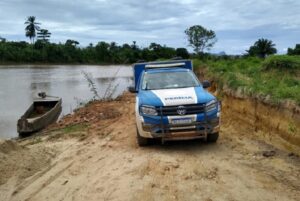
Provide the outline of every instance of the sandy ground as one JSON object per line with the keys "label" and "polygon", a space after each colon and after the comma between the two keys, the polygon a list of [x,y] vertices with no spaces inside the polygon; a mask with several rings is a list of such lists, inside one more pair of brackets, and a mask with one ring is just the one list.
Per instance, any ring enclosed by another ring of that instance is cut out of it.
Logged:
{"label": "sandy ground", "polygon": [[216,144],[210,144],[200,141],[192,141],[170,142],[164,145],[156,144],[143,148],[137,147],[135,135],[134,97],[127,94],[117,101],[106,103],[101,102],[93,103],[84,108],[77,111],[75,115],[66,117],[56,125],[52,126],[40,136],[17,142],[0,142],[0,200],[96,200],[172,200],[235,201],[239,200],[248,201],[272,201],[276,200],[280,201],[299,200],[300,196],[300,160],[298,156],[285,150],[281,150],[256,137],[251,131],[237,122],[232,121],[228,112],[223,117],[223,123],[219,140]]}

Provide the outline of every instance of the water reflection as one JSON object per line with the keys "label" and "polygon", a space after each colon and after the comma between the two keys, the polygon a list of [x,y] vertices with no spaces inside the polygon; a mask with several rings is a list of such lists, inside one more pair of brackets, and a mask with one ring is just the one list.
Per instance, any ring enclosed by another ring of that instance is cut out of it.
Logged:
{"label": "water reflection", "polygon": [[8,138],[17,136],[16,127],[17,120],[25,111],[32,102],[37,93],[41,91],[47,92],[47,94],[62,97],[63,101],[63,109],[62,114],[65,115],[71,112],[77,107],[79,102],[84,102],[90,100],[93,96],[84,77],[82,71],[91,74],[95,83],[99,96],[103,96],[110,86],[113,90],[112,97],[115,97],[122,93],[132,82],[132,71],[130,67],[126,66],[71,66],[30,66],[4,66],[0,67],[0,138]]}

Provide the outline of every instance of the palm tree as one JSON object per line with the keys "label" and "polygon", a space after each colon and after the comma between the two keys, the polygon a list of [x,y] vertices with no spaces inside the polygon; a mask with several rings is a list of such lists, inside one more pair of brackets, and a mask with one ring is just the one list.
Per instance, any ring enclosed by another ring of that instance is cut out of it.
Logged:
{"label": "palm tree", "polygon": [[40,29],[38,33],[37,32],[37,36],[38,40],[41,40],[43,42],[48,42],[51,35],[51,33],[46,29]]}
{"label": "palm tree", "polygon": [[36,18],[35,16],[28,16],[26,21],[27,22],[23,23],[27,25],[25,29],[26,33],[25,32],[26,37],[29,37],[32,43],[34,43],[34,39],[36,36],[36,31],[40,30],[40,28],[41,27],[37,26],[41,24],[37,22],[35,22]]}
{"label": "palm tree", "polygon": [[258,56],[262,58],[264,58],[268,55],[274,54],[278,52],[277,51],[275,47],[275,45],[272,41],[267,39],[262,38],[258,40],[254,43],[254,45],[250,47],[247,51],[250,56]]}

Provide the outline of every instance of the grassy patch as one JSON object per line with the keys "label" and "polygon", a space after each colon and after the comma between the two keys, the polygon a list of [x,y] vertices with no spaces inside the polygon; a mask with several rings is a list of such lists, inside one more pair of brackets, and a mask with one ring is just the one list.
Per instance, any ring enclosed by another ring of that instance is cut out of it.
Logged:
{"label": "grassy patch", "polygon": [[86,130],[88,126],[85,124],[73,124],[75,125],[71,125],[67,126],[61,130],[66,134],[68,134],[78,132],[84,131]]}
{"label": "grassy patch", "polygon": [[82,140],[86,138],[87,137],[87,133],[88,125],[86,124],[76,124],[72,125],[69,125],[63,128],[59,129],[56,130],[51,132],[48,138],[48,140],[54,140],[65,137],[79,137],[80,140]]}
{"label": "grassy patch", "polygon": [[263,96],[269,96],[272,102],[276,103],[288,99],[293,100],[300,105],[300,80],[299,76],[300,72],[300,57],[296,56],[273,56],[264,60],[257,58],[245,58],[222,60],[222,59],[214,61],[212,60],[208,60],[204,61],[194,60],[194,65],[200,66],[197,68],[206,68],[208,76],[212,78],[221,85],[226,84],[233,89],[236,89],[242,87],[247,95],[254,95],[259,94]]}
{"label": "grassy patch", "polygon": [[295,134],[297,131],[297,129],[296,125],[291,122],[290,122],[288,126],[288,131],[293,134]]}

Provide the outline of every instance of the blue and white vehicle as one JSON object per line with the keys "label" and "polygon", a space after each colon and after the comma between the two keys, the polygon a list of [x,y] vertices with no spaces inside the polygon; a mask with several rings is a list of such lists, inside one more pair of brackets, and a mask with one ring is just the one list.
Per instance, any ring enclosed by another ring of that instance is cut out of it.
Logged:
{"label": "blue and white vehicle", "polygon": [[219,101],[204,88],[209,88],[210,82],[206,81],[201,84],[193,72],[191,60],[172,60],[170,61],[158,62],[140,63],[134,64],[133,68],[134,72],[134,86],[129,88],[131,92],[136,93],[136,105],[135,109],[136,115],[137,139],[139,146],[146,146],[152,138],[159,138],[163,141],[174,140],[182,140],[202,138],[210,142],[216,142],[219,135],[219,128],[221,106]]}

